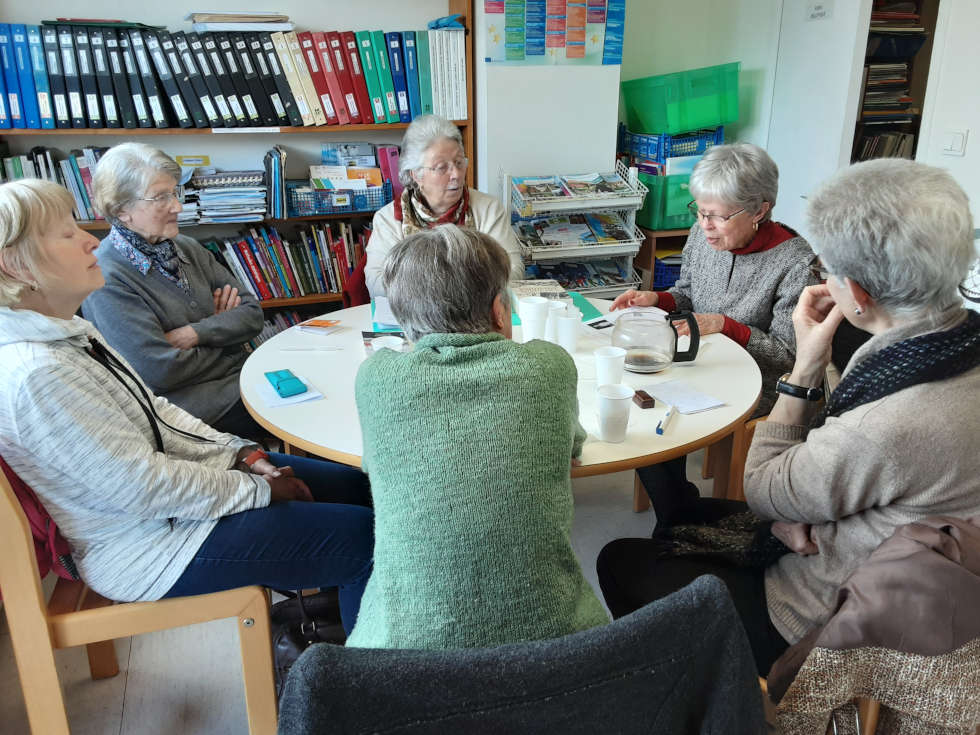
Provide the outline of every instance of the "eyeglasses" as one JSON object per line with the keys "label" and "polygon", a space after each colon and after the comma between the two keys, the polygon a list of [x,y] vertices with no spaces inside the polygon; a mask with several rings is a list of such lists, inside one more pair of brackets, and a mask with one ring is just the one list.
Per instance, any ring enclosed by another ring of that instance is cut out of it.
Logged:
{"label": "eyeglasses", "polygon": [[686,207],[693,217],[710,222],[716,225],[728,222],[732,218],[745,211],[745,208],[740,209],[728,215],[712,214],[707,214],[700,211],[696,202],[692,200]]}
{"label": "eyeglasses", "polygon": [[133,201],[147,201],[158,207],[164,207],[168,205],[172,199],[182,204],[184,203],[184,194],[182,189],[176,189],[158,195],[154,197],[134,198]]}
{"label": "eyeglasses", "polygon": [[824,266],[818,258],[809,265],[809,270],[812,276],[822,282],[827,280],[831,274],[830,272],[826,270]]}
{"label": "eyeglasses", "polygon": [[451,167],[460,173],[468,167],[468,158],[463,157],[450,162],[442,162],[434,166],[421,166],[418,168],[432,171],[442,177],[448,174]]}

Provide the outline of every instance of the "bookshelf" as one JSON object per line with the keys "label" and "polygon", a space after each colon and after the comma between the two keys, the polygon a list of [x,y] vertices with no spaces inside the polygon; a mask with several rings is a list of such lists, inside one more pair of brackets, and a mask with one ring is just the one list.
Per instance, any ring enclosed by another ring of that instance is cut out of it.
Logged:
{"label": "bookshelf", "polygon": [[903,4],[908,12],[891,13],[897,3],[877,0],[872,7],[851,158],[852,162],[884,157],[915,158],[940,0],[918,0]]}
{"label": "bookshelf", "polygon": [[[94,145],[109,146],[129,140],[143,140],[175,154],[172,148],[179,148],[182,154],[190,147],[198,146],[212,153],[214,164],[220,168],[246,167],[223,165],[218,152],[231,151],[239,159],[254,149],[254,159],[260,161],[266,150],[277,143],[289,147],[289,164],[319,162],[319,155],[312,150],[320,141],[350,141],[353,135],[368,134],[363,138],[375,143],[399,143],[408,123],[401,123],[335,125],[216,128],[104,128],[8,129],[0,131],[0,140],[6,140],[12,155],[24,154],[37,144],[66,149]],[[470,164],[466,174],[467,186],[474,187],[476,179],[476,154],[474,100],[474,52],[475,0],[448,0],[445,5],[447,15],[458,14],[460,22],[466,29],[464,39],[464,62],[466,73],[466,118],[453,121],[460,131]],[[291,308],[338,302],[343,298],[339,293],[327,293],[280,299],[267,299],[260,302],[265,309]],[[372,217],[374,212],[352,212],[306,216],[264,221],[278,228],[284,225],[335,220],[358,220]],[[294,13],[297,30],[324,28],[337,23],[331,17],[311,15],[305,9]],[[349,25],[389,27],[388,13],[382,13],[376,19],[362,18]],[[97,221],[79,222],[82,228],[95,233],[104,232],[108,229],[105,223]],[[235,223],[191,225],[204,228],[235,228]],[[412,27],[412,23],[393,21],[397,26]],[[426,24],[421,18],[413,26],[424,28]],[[276,139],[280,135],[291,136],[286,140]],[[171,30],[179,30],[178,25],[171,23]],[[172,138],[169,145],[161,136]],[[444,13],[428,14],[430,18]],[[132,19],[141,20],[136,13]]]}

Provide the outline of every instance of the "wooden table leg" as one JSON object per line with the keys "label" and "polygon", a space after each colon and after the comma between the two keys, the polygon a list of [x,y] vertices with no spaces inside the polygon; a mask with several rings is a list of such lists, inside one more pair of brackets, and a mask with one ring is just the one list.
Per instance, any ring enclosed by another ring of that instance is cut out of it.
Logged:
{"label": "wooden table leg", "polygon": [[633,511],[638,513],[648,510],[651,506],[650,500],[643,485],[638,473],[634,472],[634,484],[633,507]]}
{"label": "wooden table leg", "polygon": [[734,439],[734,433],[725,437],[712,446],[711,459],[713,464],[712,471],[714,481],[713,488],[713,498],[724,498],[728,497],[730,481]]}

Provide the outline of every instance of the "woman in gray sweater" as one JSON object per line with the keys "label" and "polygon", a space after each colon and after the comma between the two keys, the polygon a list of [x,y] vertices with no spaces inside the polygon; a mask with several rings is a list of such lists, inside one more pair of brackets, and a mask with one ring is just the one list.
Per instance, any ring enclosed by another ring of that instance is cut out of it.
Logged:
{"label": "woman in gray sweater", "polygon": [[[609,608],[618,616],[671,592],[702,573],[716,574],[729,586],[763,674],[786,647],[829,619],[838,587],[897,527],[933,515],[968,517],[980,515],[980,453],[976,452],[977,398],[980,393],[980,314],[965,310],[957,289],[974,257],[973,226],[967,196],[947,172],[896,158],[860,163],[836,175],[809,199],[809,222],[828,282],[805,289],[793,314],[797,351],[792,371],[776,386],[779,396],[767,420],[758,425],[747,459],[745,485],[748,507],[760,518],[775,521],[772,531],[794,549],[766,569],[734,566],[690,557],[660,558],[656,540],[622,539],[606,546],[598,560],[600,580]],[[853,356],[829,401],[820,409],[822,376],[830,358],[832,337],[843,319],[872,336]]]}
{"label": "woman in gray sweater", "polygon": [[[691,210],[697,220],[684,247],[680,277],[674,286],[662,292],[628,290],[613,301],[612,310],[634,306],[658,306],[667,311],[694,311],[701,335],[720,332],[746,349],[760,367],[763,388],[755,416],[768,414],[775,400],[776,378],[792,369],[795,345],[791,314],[804,287],[818,282],[810,267],[815,257],[807,241],[789,228],[772,220],[778,187],[778,168],[769,155],[760,147],[745,143],[717,146],[709,150],[695,168],[690,178]],[[698,488],[686,478],[686,457],[639,469],[638,474],[652,502],[660,528],[683,516],[698,499]],[[678,334],[686,334],[686,323],[679,323]]]}
{"label": "woman in gray sweater", "polygon": [[178,235],[177,217],[183,206],[177,186],[181,167],[162,151],[141,143],[124,143],[109,150],[99,161],[93,182],[96,207],[113,227],[96,253],[106,284],[87,298],[82,307],[83,313],[136,370],[153,391],[219,430],[255,439],[268,435],[249,415],[239,396],[239,373],[247,355],[243,346],[263,328],[263,309],[230,272],[193,238]]}

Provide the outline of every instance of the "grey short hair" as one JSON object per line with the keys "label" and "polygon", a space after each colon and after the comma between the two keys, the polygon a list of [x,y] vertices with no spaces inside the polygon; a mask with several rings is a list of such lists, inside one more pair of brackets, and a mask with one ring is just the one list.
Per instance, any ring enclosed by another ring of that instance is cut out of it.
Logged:
{"label": "grey short hair", "polygon": [[17,271],[37,280],[40,273],[39,239],[54,221],[71,215],[74,207],[74,198],[63,186],[50,181],[38,179],[22,179],[0,185],[0,282],[0,306],[12,306],[18,304],[22,291],[27,285],[24,279],[15,277],[10,272]]}
{"label": "grey short hair", "polygon": [[408,127],[403,137],[399,160],[399,180],[405,187],[414,187],[415,183],[410,174],[422,167],[425,153],[432,144],[444,139],[455,141],[463,150],[463,140],[459,129],[450,121],[440,116],[434,115],[424,115],[413,120]]}
{"label": "grey short hair", "polygon": [[895,315],[916,316],[960,304],[958,289],[975,257],[973,242],[973,222],[967,195],[946,170],[908,160],[888,158],[864,162],[845,168],[822,185],[809,199],[808,218],[811,244],[829,272],[841,279],[847,277],[860,284],[881,307]]}
{"label": "grey short hair", "polygon": [[144,143],[128,142],[113,147],[98,161],[93,179],[94,207],[107,218],[116,219],[128,203],[137,198],[144,196],[153,178],[162,172],[179,181],[181,176],[180,166],[166,154],[158,149]]}
{"label": "grey short hair", "polygon": [[702,197],[721,201],[754,214],[760,210],[763,202],[769,202],[770,206],[762,221],[770,219],[778,191],[778,167],[766,151],[758,146],[747,143],[739,143],[712,147],[696,165],[690,177],[689,189],[693,199]]}
{"label": "grey short hair", "polygon": [[478,231],[446,224],[408,236],[397,244],[386,256],[382,279],[392,310],[409,339],[413,342],[431,333],[461,333],[482,334],[494,331],[492,312],[496,295],[502,295],[507,306],[509,302],[507,290],[510,271],[510,260],[505,250],[494,238]]}

